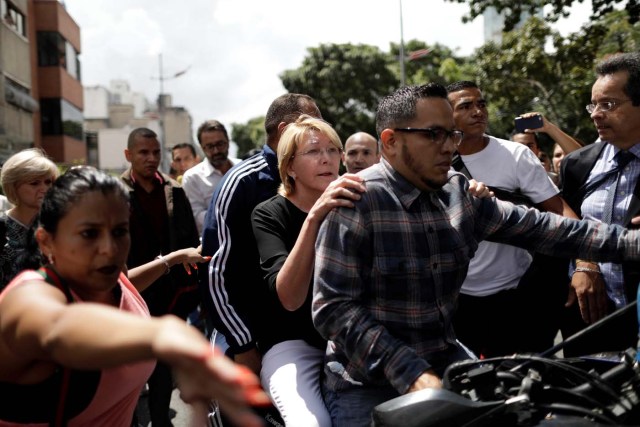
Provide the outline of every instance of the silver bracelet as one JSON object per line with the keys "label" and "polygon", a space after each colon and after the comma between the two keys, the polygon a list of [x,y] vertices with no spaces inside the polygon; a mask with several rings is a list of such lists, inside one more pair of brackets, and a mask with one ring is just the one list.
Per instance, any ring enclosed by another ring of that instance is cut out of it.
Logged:
{"label": "silver bracelet", "polygon": [[590,268],[586,267],[576,267],[574,271],[574,273],[577,272],[585,272],[601,274],[600,270]]}
{"label": "silver bracelet", "polygon": [[166,258],[166,257],[161,254],[156,257],[156,259],[160,260],[165,264],[166,270],[164,273],[164,275],[166,275],[170,273],[170,268],[171,268]]}

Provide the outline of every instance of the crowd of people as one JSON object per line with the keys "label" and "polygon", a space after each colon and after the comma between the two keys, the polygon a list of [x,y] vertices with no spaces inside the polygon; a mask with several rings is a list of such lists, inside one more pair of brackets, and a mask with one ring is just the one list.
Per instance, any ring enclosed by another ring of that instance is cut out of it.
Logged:
{"label": "crowd of people", "polygon": [[[10,206],[0,217],[0,389],[10,400],[0,408],[0,425],[81,425],[137,426],[136,407],[144,385],[148,386],[148,407],[152,426],[171,426],[170,397],[176,384],[201,421],[214,400],[228,423],[245,426],[262,424],[252,407],[271,405],[286,426],[369,426],[373,407],[402,394],[440,386],[445,368],[457,360],[546,351],[559,331],[568,337],[634,300],[640,280],[640,231],[633,230],[640,220],[640,53],[613,55],[598,64],[588,111],[594,123],[594,143],[584,146],[538,112],[524,112],[521,117],[541,116],[541,126],[516,132],[504,139],[487,134],[490,119],[482,89],[472,81],[402,87],[380,100],[375,117],[377,136],[359,131],[342,141],[309,95],[290,93],[276,98],[265,113],[266,144],[243,161],[229,156],[230,138],[223,123],[209,119],[197,129],[198,148],[186,142],[172,147],[171,174],[160,172],[161,145],[157,135],[146,127],[132,130],[123,156],[131,166],[118,178],[87,166],[69,168],[63,175],[39,148],[18,152],[3,164],[0,180]],[[565,354],[578,355],[637,346],[638,320],[630,314],[607,324],[594,337],[565,348]],[[546,133],[555,143],[551,156],[540,149],[538,133]],[[40,403],[26,409],[20,399]]]}

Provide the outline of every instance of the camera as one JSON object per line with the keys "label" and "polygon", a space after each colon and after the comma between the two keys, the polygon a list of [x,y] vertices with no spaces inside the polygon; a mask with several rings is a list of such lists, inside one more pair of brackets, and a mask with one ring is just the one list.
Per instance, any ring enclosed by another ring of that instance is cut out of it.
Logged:
{"label": "camera", "polygon": [[515,126],[516,133],[522,133],[527,129],[531,129],[531,130],[539,128],[543,126],[543,119],[540,114],[528,117],[516,117],[514,122]]}

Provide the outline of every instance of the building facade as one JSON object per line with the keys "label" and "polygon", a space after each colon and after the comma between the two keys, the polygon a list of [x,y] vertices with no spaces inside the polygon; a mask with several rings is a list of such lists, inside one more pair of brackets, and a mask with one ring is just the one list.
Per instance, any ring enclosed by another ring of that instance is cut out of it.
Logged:
{"label": "building facade", "polygon": [[31,42],[27,29],[32,25],[28,22],[29,14],[28,0],[0,0],[0,163],[17,151],[34,146],[37,139],[34,126],[34,115],[40,106],[33,95],[34,76],[32,74],[31,51]]}
{"label": "building facade", "polygon": [[171,149],[175,144],[184,142],[193,143],[191,115],[184,107],[172,106],[172,97],[166,93],[162,95],[157,106],[152,105],[142,93],[131,91],[129,84],[123,80],[112,80],[108,88],[101,86],[89,86],[84,88],[85,110],[84,126],[89,153],[90,164],[113,173],[120,173],[128,166],[123,154],[130,131],[139,127],[147,127],[157,133],[163,148],[161,170],[168,173],[171,161]]}
{"label": "building facade", "polygon": [[0,162],[21,149],[41,146],[54,161],[67,165],[86,162],[87,151],[82,132],[83,112],[83,95],[81,81],[79,55],[81,51],[79,27],[67,12],[62,3],[56,0],[0,0]]}

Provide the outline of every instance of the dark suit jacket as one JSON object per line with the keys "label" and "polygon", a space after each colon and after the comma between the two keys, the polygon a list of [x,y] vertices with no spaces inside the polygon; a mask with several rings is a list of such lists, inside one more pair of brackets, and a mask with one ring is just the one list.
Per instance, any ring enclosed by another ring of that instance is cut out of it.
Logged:
{"label": "dark suit jacket", "polygon": [[[563,159],[561,169],[562,194],[564,198],[573,210],[582,218],[581,205],[584,199],[585,193],[581,188],[588,178],[590,173],[603,150],[606,146],[604,142],[599,142],[586,146],[569,154]],[[625,279],[625,290],[627,294],[628,301],[635,301],[637,289],[640,278],[640,268],[634,263],[623,263]],[[632,226],[630,221],[635,216],[640,215],[640,180],[635,186],[631,202],[623,223],[628,228],[637,228],[637,226]]]}

